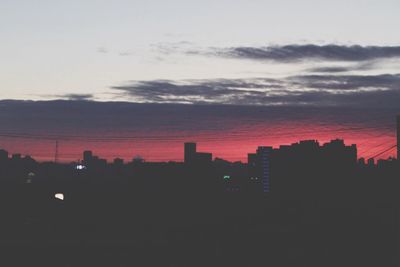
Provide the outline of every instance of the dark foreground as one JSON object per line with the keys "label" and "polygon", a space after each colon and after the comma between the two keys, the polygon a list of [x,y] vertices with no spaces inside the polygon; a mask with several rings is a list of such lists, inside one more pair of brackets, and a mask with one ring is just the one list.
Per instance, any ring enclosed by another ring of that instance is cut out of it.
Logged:
{"label": "dark foreground", "polygon": [[[325,160],[316,154],[306,157],[302,153],[294,161],[292,156],[286,160],[271,160],[270,192],[266,193],[260,179],[256,179],[249,165],[214,161],[205,165],[196,165],[172,163],[154,163],[106,164],[80,169],[76,166],[50,163],[36,163],[30,159],[18,160],[6,160],[0,169],[0,266],[194,266],[316,266],[399,266],[399,162],[392,161],[376,166],[357,165],[354,160]],[[64,194],[63,201],[54,197],[56,193]]]}
{"label": "dark foreground", "polygon": [[263,196],[242,197],[241,195],[223,194],[218,197],[208,195],[198,196],[191,194],[157,197],[151,195],[136,197],[123,190],[117,192],[110,188],[103,191],[93,191],[72,199],[59,200],[36,197],[27,198],[28,192],[11,196],[3,191],[0,237],[1,266],[397,266],[398,232],[398,209],[389,202],[372,201],[368,202],[324,203],[316,201],[278,200]]}

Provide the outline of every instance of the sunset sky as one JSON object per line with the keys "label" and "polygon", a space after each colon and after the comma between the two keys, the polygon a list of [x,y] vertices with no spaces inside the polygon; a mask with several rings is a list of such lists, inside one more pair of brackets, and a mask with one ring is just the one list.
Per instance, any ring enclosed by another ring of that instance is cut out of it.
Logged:
{"label": "sunset sky", "polygon": [[[318,139],[322,143],[334,138],[344,138],[347,144],[358,143],[360,156],[371,156],[395,143],[395,116],[400,110],[400,38],[398,34],[400,2],[395,0],[361,1],[282,0],[278,1],[224,1],[220,0],[189,1],[126,1],[122,0],[110,1],[93,0],[45,1],[4,0],[0,4],[0,32],[2,39],[0,46],[0,146],[14,152],[31,154],[41,159],[51,159],[56,138],[60,140],[60,153],[65,161],[79,159],[82,149],[92,149],[108,159],[117,156],[129,158],[139,154],[150,160],[182,160],[183,141],[198,141],[200,150],[211,151],[217,156],[232,160],[245,160],[247,153],[255,150],[258,145],[272,145],[287,144],[303,139]],[[67,100],[71,102],[47,102],[51,100]],[[395,155],[392,150],[382,157]],[[45,102],[20,102],[23,100],[32,100]]]}

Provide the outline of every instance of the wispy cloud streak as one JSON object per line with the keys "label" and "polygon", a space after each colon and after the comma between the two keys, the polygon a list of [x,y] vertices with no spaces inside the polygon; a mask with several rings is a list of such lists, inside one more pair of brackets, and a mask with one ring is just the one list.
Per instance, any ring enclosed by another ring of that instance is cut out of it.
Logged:
{"label": "wispy cloud streak", "polygon": [[[347,61],[351,62],[362,61],[366,61],[378,59],[386,59],[400,57],[400,46],[363,46],[357,45],[349,46],[330,44],[332,45],[320,45],[308,44],[306,45],[290,45],[278,46],[252,47],[248,46],[227,48],[216,48],[210,49],[209,54],[211,55],[236,58],[240,59],[263,60],[268,60],[282,62],[290,62],[304,60],[317,60],[340,61]],[[190,51],[190,53],[195,53],[195,51]],[[201,50],[199,53],[203,53]]]}

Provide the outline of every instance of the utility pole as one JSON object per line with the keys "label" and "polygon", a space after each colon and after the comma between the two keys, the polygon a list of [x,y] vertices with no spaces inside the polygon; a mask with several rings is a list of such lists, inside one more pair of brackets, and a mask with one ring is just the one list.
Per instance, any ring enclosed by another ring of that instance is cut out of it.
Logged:
{"label": "utility pole", "polygon": [[56,163],[58,163],[59,152],[58,149],[59,151],[58,144],[58,140],[56,140],[55,148],[55,152],[54,161]]}

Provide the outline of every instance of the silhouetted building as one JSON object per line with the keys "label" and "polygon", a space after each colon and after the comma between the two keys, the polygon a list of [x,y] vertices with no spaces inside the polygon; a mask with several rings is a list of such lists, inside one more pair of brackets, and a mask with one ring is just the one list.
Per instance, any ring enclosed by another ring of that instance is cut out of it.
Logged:
{"label": "silhouetted building", "polygon": [[113,162],[114,165],[118,165],[119,166],[124,164],[124,160],[120,158],[115,158]]}
{"label": "silhouetted building", "polygon": [[260,170],[263,192],[266,193],[270,191],[270,162],[272,151],[272,147],[264,147],[262,146],[257,148],[257,157],[259,158]]}
{"label": "silhouetted building", "polygon": [[375,164],[374,158],[369,158],[367,162],[368,165],[370,166],[374,166]]}
{"label": "silhouetted building", "polygon": [[257,162],[257,154],[253,153],[249,153],[248,156],[248,166],[251,167],[255,167]]}
{"label": "silhouetted building", "polygon": [[1,149],[0,150],[0,161],[4,161],[8,160],[8,156],[9,157],[8,151]]}
{"label": "silhouetted building", "polygon": [[253,153],[248,154],[249,182],[257,188],[261,185],[262,191],[266,193],[270,191],[270,163],[273,149],[270,147],[259,146],[255,154]]}
{"label": "silhouetted building", "polygon": [[96,163],[100,166],[106,166],[107,165],[107,161],[108,160],[104,159],[97,158],[97,159]]}
{"label": "silhouetted building", "polygon": [[188,142],[184,144],[184,162],[186,163],[190,163],[194,161],[196,156],[196,143],[190,142]]}
{"label": "silhouetted building", "polygon": [[12,156],[12,160],[15,160],[13,161],[18,160],[16,161],[21,160],[22,156],[21,158],[21,154],[13,154]]}
{"label": "silhouetted building", "polygon": [[251,191],[255,192],[260,191],[261,186],[260,183],[261,179],[259,170],[257,169],[258,163],[257,165],[258,158],[256,153],[249,153],[248,156],[247,164],[248,170],[248,189]]}
{"label": "silhouetted building", "polygon": [[108,160],[99,158],[99,156],[95,156],[92,151],[84,151],[83,154],[83,162],[82,162],[86,167],[91,168],[95,168],[100,167],[98,168],[103,168],[107,165],[107,161]]}
{"label": "silhouetted building", "polygon": [[135,156],[132,160],[132,163],[137,164],[141,164],[145,163],[145,159],[144,159],[139,155]]}
{"label": "silhouetted building", "polygon": [[91,163],[93,159],[93,155],[92,151],[84,151],[83,154],[83,162],[86,164]]}
{"label": "silhouetted building", "polygon": [[188,142],[184,144],[184,160],[185,164],[194,164],[199,165],[208,164],[212,163],[212,153],[201,152],[197,152],[197,147],[196,143],[190,142]]}
{"label": "silhouetted building", "polygon": [[207,163],[207,164],[212,162],[212,153],[198,152],[195,155],[195,162],[199,164]]}
{"label": "silhouetted building", "polygon": [[357,148],[355,144],[350,145],[352,146],[347,146],[345,145],[343,140],[339,139],[334,139],[336,140],[332,140],[328,143],[325,143],[322,147],[323,156],[330,161],[335,163],[336,164],[356,164],[357,162]]}

